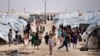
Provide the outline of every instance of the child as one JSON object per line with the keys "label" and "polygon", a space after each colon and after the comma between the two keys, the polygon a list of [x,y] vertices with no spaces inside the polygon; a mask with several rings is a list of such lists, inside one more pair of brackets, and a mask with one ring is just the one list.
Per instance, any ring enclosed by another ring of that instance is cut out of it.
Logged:
{"label": "child", "polygon": [[27,46],[29,42],[29,36],[27,32],[24,32],[24,45]]}
{"label": "child", "polygon": [[56,46],[57,41],[56,36],[53,37],[54,41],[54,46]]}
{"label": "child", "polygon": [[15,31],[16,33],[15,37],[16,41],[15,39],[16,43],[15,44],[17,45],[19,40],[18,36],[19,38],[18,33],[18,31]]}
{"label": "child", "polygon": [[33,32],[31,36],[32,36],[31,42],[32,46],[33,46],[35,39],[35,32]]}
{"label": "child", "polygon": [[39,33],[37,32],[36,31],[35,36],[34,47],[36,46],[38,51],[39,48],[40,43],[41,45],[41,40],[39,38]]}
{"label": "child", "polygon": [[75,31],[72,38],[73,42],[73,48],[76,47],[78,38],[78,36],[76,32]]}
{"label": "child", "polygon": [[47,31],[46,34],[44,38],[45,38],[45,44],[49,45],[48,44],[49,35]]}
{"label": "child", "polygon": [[66,47],[66,51],[68,51],[68,36],[66,36],[61,46],[57,48],[59,49],[58,50],[63,47],[65,46]]}
{"label": "child", "polygon": [[9,47],[10,47],[12,39],[12,29],[9,29],[8,36],[9,43]]}
{"label": "child", "polygon": [[53,36],[54,35],[50,34],[50,37],[48,41],[49,47],[50,55],[52,55],[54,44]]}

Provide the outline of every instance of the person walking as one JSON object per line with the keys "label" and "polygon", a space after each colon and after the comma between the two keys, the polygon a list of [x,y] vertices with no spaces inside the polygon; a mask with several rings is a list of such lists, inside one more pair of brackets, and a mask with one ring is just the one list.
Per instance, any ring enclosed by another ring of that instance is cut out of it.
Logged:
{"label": "person walking", "polygon": [[15,39],[16,43],[15,43],[17,46],[19,39],[18,31],[15,31],[16,35],[15,34]]}
{"label": "person walking", "polygon": [[75,48],[77,44],[78,36],[76,32],[74,32],[72,39],[73,44],[73,48]]}
{"label": "person walking", "polygon": [[54,24],[52,27],[52,32],[54,36],[55,34],[56,28]]}
{"label": "person walking", "polygon": [[39,37],[39,33],[37,32],[36,31],[35,37],[34,48],[36,45],[38,50],[39,49],[40,41]]}
{"label": "person walking", "polygon": [[10,47],[12,40],[12,29],[9,29],[8,36],[9,43],[9,47]]}
{"label": "person walking", "polygon": [[26,32],[27,30],[28,36],[29,36],[31,28],[29,21],[27,25],[26,28],[27,26]]}
{"label": "person walking", "polygon": [[60,27],[57,31],[58,31],[58,39],[60,40],[62,36],[60,35],[62,35],[62,31]]}
{"label": "person walking", "polygon": [[49,36],[47,31],[46,34],[44,38],[45,38],[45,44],[48,45],[48,42]]}
{"label": "person walking", "polygon": [[35,41],[35,33],[34,31],[31,35],[32,37],[31,41],[32,47]]}

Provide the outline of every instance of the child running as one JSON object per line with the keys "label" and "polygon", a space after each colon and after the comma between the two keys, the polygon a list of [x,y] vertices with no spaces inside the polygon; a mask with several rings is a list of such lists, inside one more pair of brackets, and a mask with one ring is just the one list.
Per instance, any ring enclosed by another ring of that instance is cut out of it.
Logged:
{"label": "child running", "polygon": [[59,49],[58,50],[63,47],[65,46],[66,47],[66,51],[68,51],[68,43],[69,37],[67,35],[64,39],[64,40],[61,46],[57,48]]}
{"label": "child running", "polygon": [[49,50],[51,56],[52,55],[54,44],[53,35],[51,33],[48,41],[49,46]]}

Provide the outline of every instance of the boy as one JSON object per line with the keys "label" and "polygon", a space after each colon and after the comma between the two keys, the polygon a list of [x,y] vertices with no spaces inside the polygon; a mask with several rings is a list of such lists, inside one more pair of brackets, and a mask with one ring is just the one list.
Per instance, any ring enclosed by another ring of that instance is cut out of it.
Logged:
{"label": "boy", "polygon": [[64,39],[64,40],[61,46],[57,48],[59,49],[58,50],[63,47],[65,46],[66,47],[66,51],[68,51],[68,43],[69,37],[67,35]]}

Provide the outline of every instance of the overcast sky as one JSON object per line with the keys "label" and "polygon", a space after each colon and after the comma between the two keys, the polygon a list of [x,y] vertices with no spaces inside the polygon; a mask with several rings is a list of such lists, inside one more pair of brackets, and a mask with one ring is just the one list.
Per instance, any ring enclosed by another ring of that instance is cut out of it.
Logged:
{"label": "overcast sky", "polygon": [[[77,11],[79,9],[81,11],[90,11],[88,10],[97,11],[100,9],[100,0],[47,0],[47,12],[59,12],[70,11],[74,12],[72,11]],[[25,7],[26,9],[26,11],[29,12],[44,12],[44,4],[43,0],[10,0],[10,3],[11,7],[10,5],[10,10],[14,9],[14,11],[23,11]],[[7,11],[7,10],[8,6],[7,8],[8,4],[8,0],[0,0],[0,11]]]}

